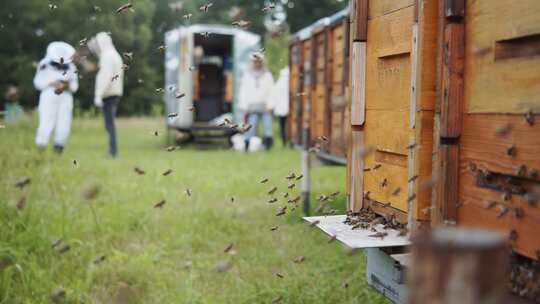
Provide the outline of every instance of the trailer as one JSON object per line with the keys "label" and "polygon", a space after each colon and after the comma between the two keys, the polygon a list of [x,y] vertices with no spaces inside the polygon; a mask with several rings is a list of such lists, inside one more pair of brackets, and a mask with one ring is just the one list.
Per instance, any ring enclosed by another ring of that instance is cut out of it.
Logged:
{"label": "trailer", "polygon": [[[537,119],[540,108],[540,1],[528,0],[509,3],[504,1],[424,0],[387,1],[383,0],[352,0],[350,13],[351,61],[350,135],[347,190],[347,215],[305,218],[351,248],[372,248],[367,252],[368,282],[399,304],[407,300],[407,290],[400,279],[403,269],[416,266],[409,264],[410,233],[451,225],[467,229],[485,229],[500,232],[506,239],[514,254],[512,261],[500,267],[512,269],[511,292],[526,298],[536,300],[540,298],[540,281],[536,264],[540,257],[540,239],[535,233],[540,230],[540,127]],[[360,228],[365,219],[379,224],[370,226],[384,235],[377,243]],[[418,298],[420,293],[415,293],[415,303],[429,303]],[[422,268],[429,274],[434,268]],[[378,226],[382,222],[387,229]]]}
{"label": "trailer", "polygon": [[201,137],[212,135],[219,136],[229,136],[236,131],[225,127],[219,127],[216,118],[229,113],[238,124],[243,122],[242,114],[235,109],[242,71],[246,69],[250,60],[250,53],[259,50],[261,40],[260,36],[234,27],[219,25],[200,25],[182,26],[170,31],[165,34],[165,78],[164,101],[167,114],[174,113],[179,114],[173,118],[166,117],[167,127],[178,131],[182,138]]}

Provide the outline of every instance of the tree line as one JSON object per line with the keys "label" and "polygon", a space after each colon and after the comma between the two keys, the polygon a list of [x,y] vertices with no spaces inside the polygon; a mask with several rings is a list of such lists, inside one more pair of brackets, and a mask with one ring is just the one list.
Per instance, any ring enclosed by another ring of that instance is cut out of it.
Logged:
{"label": "tree line", "polygon": [[[49,1],[37,0],[6,0],[0,8],[0,92],[4,93],[9,85],[17,85],[21,91],[20,105],[29,110],[37,106],[38,95],[33,87],[32,80],[36,70],[36,65],[45,54],[46,47],[50,42],[61,40],[70,43],[92,62],[98,61],[89,54],[84,45],[84,39],[88,39],[97,33],[103,31],[110,33],[119,52],[133,52],[133,60],[126,74],[124,102],[120,103],[119,114],[124,115],[142,115],[150,113],[153,105],[161,102],[161,97],[155,90],[163,86],[163,53],[159,49],[166,31],[181,25],[200,23],[215,24],[230,24],[233,14],[240,12],[241,18],[251,22],[249,30],[265,36],[265,29],[263,22],[265,14],[261,9],[270,2],[263,0],[192,0],[188,1],[162,0],[132,0],[133,9],[119,15],[114,11],[129,0],[53,0]],[[344,0],[275,0],[283,3],[288,16],[287,21],[290,31],[294,32],[322,17],[332,14],[348,5]],[[85,111],[93,106],[94,73],[81,71],[80,89],[75,96],[76,111]],[[266,34],[270,58],[280,58],[272,67],[273,72],[286,64],[287,39],[286,35],[275,39]],[[207,12],[200,11],[199,7],[210,2],[214,3]],[[0,108],[7,102],[2,98]],[[189,19],[183,16],[192,14]]]}

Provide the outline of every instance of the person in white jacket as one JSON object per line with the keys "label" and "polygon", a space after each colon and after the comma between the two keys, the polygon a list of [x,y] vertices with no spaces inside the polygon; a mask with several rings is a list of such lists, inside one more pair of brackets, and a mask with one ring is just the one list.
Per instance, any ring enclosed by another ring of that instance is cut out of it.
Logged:
{"label": "person in white jacket", "polygon": [[289,71],[288,67],[281,69],[279,77],[272,91],[272,94],[270,99],[271,103],[271,107],[275,116],[278,117],[280,129],[280,134],[283,146],[285,146],[287,142],[287,118],[289,111]]}
{"label": "person in white jacket", "polygon": [[259,118],[262,118],[263,130],[263,144],[267,150],[271,148],[273,142],[272,135],[272,116],[271,111],[270,96],[273,86],[273,78],[271,74],[265,66],[264,59],[261,53],[253,53],[251,59],[251,67],[245,71],[241,79],[239,96],[238,109],[248,115],[248,123],[252,126],[245,135],[245,141],[246,151],[249,151],[249,141],[254,136]]}
{"label": "person in white jacket", "polygon": [[109,139],[109,154],[114,158],[117,154],[117,145],[116,132],[114,120],[116,115],[117,107],[123,92],[124,72],[122,59],[120,55],[117,51],[109,34],[101,32],[88,42],[88,49],[99,58],[99,69],[96,76],[94,98],[94,103],[97,107],[102,108],[104,117],[105,127],[108,133]]}
{"label": "person in white jacket", "polygon": [[53,42],[48,45],[45,57],[39,63],[36,74],[33,81],[35,87],[40,93],[38,110],[39,114],[39,124],[35,140],[38,147],[44,149],[48,144],[50,136],[53,130],[55,131],[54,144],[54,149],[57,153],[61,154],[69,136],[72,118],[73,102],[73,95],[78,89],[78,79],[76,67],[73,62],[73,58],[76,52],[74,48],[66,42]]}

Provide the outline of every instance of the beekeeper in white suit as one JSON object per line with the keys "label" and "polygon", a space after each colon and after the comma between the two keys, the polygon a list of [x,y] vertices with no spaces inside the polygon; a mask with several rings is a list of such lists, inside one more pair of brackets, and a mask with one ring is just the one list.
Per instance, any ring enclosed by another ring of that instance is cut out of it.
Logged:
{"label": "beekeeper in white suit", "polygon": [[96,76],[94,102],[97,107],[102,108],[104,117],[105,127],[109,136],[109,154],[114,158],[117,154],[117,145],[115,125],[114,121],[116,114],[118,104],[123,93],[124,72],[123,67],[123,62],[121,57],[114,46],[112,39],[108,33],[100,32],[88,42],[88,49],[99,58],[99,70]]}
{"label": "beekeeper in white suit", "polygon": [[36,143],[40,148],[45,148],[48,144],[51,133],[55,129],[54,145],[54,149],[58,154],[62,153],[70,132],[70,128],[72,119],[73,101],[73,95],[78,89],[78,79],[76,67],[73,62],[73,58],[76,52],[72,46],[64,42],[53,42],[48,45],[45,58],[40,61],[34,80],[34,85],[37,90],[41,91],[39,99],[39,126],[37,130]]}

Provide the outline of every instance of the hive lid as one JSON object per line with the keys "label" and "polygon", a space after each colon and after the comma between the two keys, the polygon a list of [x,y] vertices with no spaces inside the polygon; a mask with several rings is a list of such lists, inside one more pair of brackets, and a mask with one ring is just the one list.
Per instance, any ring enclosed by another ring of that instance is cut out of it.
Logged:
{"label": "hive lid", "polygon": [[375,226],[376,230],[380,232],[385,232],[388,234],[384,238],[372,237],[376,232],[364,229],[358,229],[352,230],[350,225],[343,223],[346,219],[346,215],[337,215],[333,216],[324,216],[304,217],[305,220],[311,223],[318,221],[317,227],[327,234],[331,236],[335,235],[337,240],[354,249],[388,247],[411,245],[407,236],[398,236],[399,231],[394,229],[385,229],[380,224]]}

